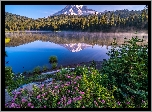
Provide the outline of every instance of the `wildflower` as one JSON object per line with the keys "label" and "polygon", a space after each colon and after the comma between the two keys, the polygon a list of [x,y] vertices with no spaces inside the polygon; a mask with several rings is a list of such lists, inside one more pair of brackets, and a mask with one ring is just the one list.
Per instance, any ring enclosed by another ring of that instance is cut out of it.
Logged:
{"label": "wildflower", "polygon": [[37,98],[38,100],[40,97],[40,95],[38,95]]}
{"label": "wildflower", "polygon": [[97,107],[98,105],[98,104],[95,100],[94,102],[96,105]]}
{"label": "wildflower", "polygon": [[143,101],[142,99],[142,103],[145,103],[144,99]]}
{"label": "wildflower", "polygon": [[81,108],[86,108],[84,106]]}
{"label": "wildflower", "polygon": [[82,96],[80,96],[76,99],[79,100],[83,99],[82,98]]}
{"label": "wildflower", "polygon": [[11,106],[11,108],[15,108],[17,105],[14,103],[12,103]]}
{"label": "wildflower", "polygon": [[117,102],[119,106],[121,102],[118,101],[119,102]]}
{"label": "wildflower", "polygon": [[57,104],[59,105],[61,103],[60,100]]}
{"label": "wildflower", "polygon": [[27,100],[23,98],[22,101],[22,103],[25,103]]}
{"label": "wildflower", "polygon": [[80,92],[82,91],[78,92],[81,94],[85,94],[85,92]]}
{"label": "wildflower", "polygon": [[48,98],[45,98],[45,100],[48,100]]}
{"label": "wildflower", "polygon": [[29,108],[32,104],[30,103],[28,103]]}
{"label": "wildflower", "polygon": [[55,86],[56,90],[58,87],[59,86]]}
{"label": "wildflower", "polygon": [[105,103],[105,100],[102,100],[102,103]]}
{"label": "wildflower", "polygon": [[46,108],[46,106],[43,107]]}
{"label": "wildflower", "polygon": [[127,104],[130,104],[130,102],[127,102]]}
{"label": "wildflower", "polygon": [[67,78],[71,78],[71,76],[67,76]]}
{"label": "wildflower", "polygon": [[31,108],[34,108],[34,106],[31,106]]}
{"label": "wildflower", "polygon": [[76,84],[76,82],[73,83]]}
{"label": "wildflower", "polygon": [[68,90],[68,93],[70,93],[70,90]]}
{"label": "wildflower", "polygon": [[17,95],[21,94],[21,92],[16,92],[16,96]]}
{"label": "wildflower", "polygon": [[70,100],[72,99],[68,100],[67,105],[71,104],[72,100]]}

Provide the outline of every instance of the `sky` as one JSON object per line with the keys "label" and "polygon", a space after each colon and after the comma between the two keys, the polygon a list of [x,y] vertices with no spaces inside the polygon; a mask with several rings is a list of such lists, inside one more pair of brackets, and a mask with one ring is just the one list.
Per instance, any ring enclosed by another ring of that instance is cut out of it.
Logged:
{"label": "sky", "polygon": [[[65,5],[5,5],[5,12],[10,12],[8,13],[16,14],[22,16],[24,16],[35,19],[40,18],[48,17],[49,16],[61,10],[67,6]],[[105,10],[110,11],[121,10],[125,9],[132,10],[140,10],[144,9],[145,5],[84,5],[86,6],[90,9],[96,10],[96,11],[100,12],[104,12]]]}

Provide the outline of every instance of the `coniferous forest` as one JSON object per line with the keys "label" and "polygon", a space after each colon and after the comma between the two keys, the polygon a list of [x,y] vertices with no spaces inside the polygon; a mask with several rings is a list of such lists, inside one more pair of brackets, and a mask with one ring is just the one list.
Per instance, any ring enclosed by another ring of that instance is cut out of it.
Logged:
{"label": "coniferous forest", "polygon": [[144,9],[140,11],[133,11],[135,10],[130,11],[126,9],[122,10],[110,11],[106,11],[100,14],[95,14],[83,16],[84,15],[78,16],[80,15],[62,15],[64,14],[57,16],[50,16],[46,18],[45,17],[43,18],[34,19],[23,16],[18,15],[5,12],[5,31],[17,31],[34,30],[38,30],[57,31],[83,31],[96,32],[100,31],[105,32],[117,32],[119,31],[123,32],[135,30],[148,30],[148,6],[146,6],[145,9]]}

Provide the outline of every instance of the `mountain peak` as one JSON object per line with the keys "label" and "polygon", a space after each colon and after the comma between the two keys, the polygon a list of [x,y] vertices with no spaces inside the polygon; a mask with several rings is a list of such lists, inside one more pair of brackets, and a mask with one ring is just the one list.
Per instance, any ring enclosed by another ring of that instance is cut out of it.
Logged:
{"label": "mountain peak", "polygon": [[52,15],[56,15],[65,14],[68,15],[86,15],[98,13],[97,11],[90,9],[87,8],[87,6],[81,5],[67,5],[65,8],[60,11],[59,11],[56,13]]}

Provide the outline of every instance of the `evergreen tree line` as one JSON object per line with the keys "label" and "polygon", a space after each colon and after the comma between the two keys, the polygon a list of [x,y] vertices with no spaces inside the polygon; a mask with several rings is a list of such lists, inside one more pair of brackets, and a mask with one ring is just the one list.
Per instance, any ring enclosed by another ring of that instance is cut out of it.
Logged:
{"label": "evergreen tree line", "polygon": [[109,11],[99,14],[95,14],[83,16],[75,15],[66,15],[50,16],[46,18],[42,18],[34,19],[23,16],[18,15],[5,12],[5,31],[16,31],[35,30],[39,30],[58,31],[83,31],[98,32],[96,31],[109,32],[125,31],[132,30],[148,30],[148,7],[146,7],[146,8],[140,11],[130,11],[125,9],[123,10]]}

